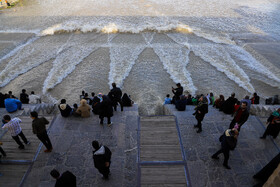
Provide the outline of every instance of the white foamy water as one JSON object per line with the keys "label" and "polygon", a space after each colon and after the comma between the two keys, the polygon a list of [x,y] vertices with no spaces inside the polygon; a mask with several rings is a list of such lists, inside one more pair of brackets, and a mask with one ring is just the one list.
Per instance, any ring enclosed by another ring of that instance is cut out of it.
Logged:
{"label": "white foamy water", "polygon": [[189,50],[185,48],[180,47],[182,48],[175,47],[177,48],[171,47],[157,47],[159,48],[154,48],[154,50],[159,57],[160,59],[163,63],[164,67],[170,75],[171,78],[174,82],[181,83],[185,90],[192,94],[195,94],[196,90],[196,88],[193,83],[191,76],[187,69],[187,65],[189,60]]}
{"label": "white foamy water", "polygon": [[[280,86],[280,69],[272,62],[269,66],[254,55],[243,49],[243,43],[239,43],[239,39],[244,40],[240,35],[256,34],[255,39],[249,41],[249,43],[259,42],[257,38],[266,37],[276,43],[280,41],[280,19],[279,2],[275,0],[271,1],[263,1],[259,0],[245,1],[215,0],[211,1],[201,0],[141,0],[137,1],[131,0],[86,0],[82,1],[72,0],[58,0],[54,1],[33,0],[29,1],[22,1],[23,6],[18,6],[12,9],[2,11],[0,17],[0,41],[6,42],[7,38],[1,37],[2,33],[35,33],[35,37],[16,47],[0,59],[0,90],[12,89],[15,81],[22,81],[23,85],[28,85],[24,80],[17,79],[23,74],[32,71],[46,62],[52,60],[52,66],[40,89],[52,102],[61,98],[53,98],[50,92],[54,93],[59,92],[56,86],[61,85],[71,93],[73,85],[64,85],[67,79],[71,79],[78,66],[83,66],[83,62],[91,63],[94,68],[96,64],[95,59],[91,59],[93,54],[98,50],[109,61],[104,62],[104,69],[109,69],[105,76],[99,79],[107,82],[108,88],[100,88],[100,92],[109,88],[112,82],[116,82],[121,88],[126,89],[125,80],[132,75],[131,73],[140,56],[147,62],[156,62],[158,58],[164,69],[169,75],[174,84],[180,82],[192,94],[200,94],[198,87],[208,87],[207,81],[202,81],[204,85],[195,85],[199,75],[187,68],[190,63],[195,64],[190,54],[193,54],[212,66],[216,72],[222,72],[217,79],[229,78],[238,87],[242,88],[242,94],[249,94],[256,91],[262,93],[261,86],[254,84],[251,79],[257,79],[267,86],[272,93],[279,92]],[[159,81],[148,91],[153,95],[141,100],[141,92],[136,86],[130,90],[132,96],[138,94],[137,101],[140,105],[154,99],[158,105],[166,93],[170,93],[170,85],[165,85]],[[145,57],[141,56],[143,51],[151,48],[154,52]],[[156,86],[169,88],[163,93],[158,93]],[[161,79],[166,76],[165,72],[159,72],[154,70]],[[227,88],[223,94],[227,97],[233,88]],[[146,108],[144,113],[154,114]],[[209,91],[215,92],[215,85]],[[78,84],[88,84],[77,80]],[[140,84],[146,84],[143,79]],[[98,67],[93,71],[98,72]],[[150,65],[144,63],[144,67]],[[213,77],[218,76],[214,72]],[[261,95],[265,97],[270,95]]]}
{"label": "white foamy water", "polygon": [[120,86],[121,87],[123,86],[123,82],[126,77],[128,76],[130,71],[131,71],[132,67],[135,63],[136,60],[145,47],[143,46],[139,46],[141,47],[129,47],[111,47],[110,50],[110,58],[111,62],[110,64],[109,81],[109,85],[114,82]]}

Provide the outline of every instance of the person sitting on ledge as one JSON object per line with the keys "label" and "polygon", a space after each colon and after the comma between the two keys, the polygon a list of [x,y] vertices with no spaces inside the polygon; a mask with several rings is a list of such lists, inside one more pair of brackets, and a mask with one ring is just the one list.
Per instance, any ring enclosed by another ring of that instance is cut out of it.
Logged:
{"label": "person sitting on ledge", "polygon": [[22,103],[23,104],[28,104],[29,102],[29,97],[27,93],[26,95],[26,90],[24,89],[22,89],[22,93],[20,95],[20,100]]}
{"label": "person sitting on ledge", "polygon": [[251,99],[251,104],[259,104],[260,97],[256,94],[258,93],[254,93],[252,98]]}
{"label": "person sitting on ledge", "polygon": [[221,110],[221,108],[223,104],[225,101],[224,96],[222,95],[220,95],[218,99],[215,100],[213,107],[217,107],[216,108]]}
{"label": "person sitting on ledge", "polygon": [[167,94],[165,99],[164,104],[171,104],[171,99],[169,94]]}
{"label": "person sitting on ledge", "polygon": [[8,98],[10,98],[19,99],[13,95],[11,90],[10,92],[9,90],[8,94]]}
{"label": "person sitting on ledge", "polygon": [[192,95],[190,94],[188,94],[187,99],[187,104],[185,105],[193,105],[192,100]]}
{"label": "person sitting on ledge", "polygon": [[187,101],[184,95],[181,95],[180,98],[180,100],[177,100],[175,104],[176,109],[179,111],[185,111],[186,107]]}
{"label": "person sitting on ledge", "polygon": [[177,100],[180,100],[180,97],[183,93],[183,88],[180,83],[178,83],[176,84],[177,88],[173,88],[172,86],[172,91],[174,95],[172,99],[172,104],[175,104]]}
{"label": "person sitting on ledge", "polygon": [[134,103],[131,99],[130,96],[129,96],[125,93],[124,93],[122,98],[123,106],[133,106],[133,102]]}
{"label": "person sitting on ledge", "polygon": [[0,108],[5,108],[5,102],[4,104],[5,99],[5,95],[0,92]]}
{"label": "person sitting on ledge", "polygon": [[235,93],[232,93],[230,97],[226,100],[222,106],[222,109],[224,113],[229,114],[233,114],[234,110],[234,106],[236,102],[237,103],[238,100],[235,98]]}
{"label": "person sitting on ledge", "polygon": [[66,100],[64,99],[62,99],[60,104],[58,105],[59,111],[60,109],[61,114],[63,117],[67,117],[71,115],[73,111],[71,107],[67,104],[66,105]]}
{"label": "person sitting on ledge", "polygon": [[89,105],[88,105],[86,100],[84,99],[83,98],[80,102],[80,105],[76,111],[76,113],[81,115],[81,117],[85,118],[90,117],[90,111],[91,109]]}
{"label": "person sitting on ledge", "polygon": [[265,139],[267,135],[272,135],[275,140],[278,135],[280,130],[280,108],[277,109],[279,110],[274,111],[271,116],[267,119],[267,123],[268,125],[262,137],[259,138],[264,139]]}
{"label": "person sitting on ledge", "polygon": [[81,115],[77,113],[78,106],[75,102],[75,104],[73,104],[73,116],[78,117],[82,116]]}
{"label": "person sitting on ledge", "polygon": [[9,111],[9,113],[16,112],[17,110],[21,110],[22,104],[20,100],[12,98],[12,95],[10,95],[10,98],[5,99],[5,107],[8,113]]}
{"label": "person sitting on ledge", "polygon": [[31,95],[29,95],[29,104],[36,104],[41,103],[41,99],[40,96],[36,95],[35,95],[34,91],[31,91]]}

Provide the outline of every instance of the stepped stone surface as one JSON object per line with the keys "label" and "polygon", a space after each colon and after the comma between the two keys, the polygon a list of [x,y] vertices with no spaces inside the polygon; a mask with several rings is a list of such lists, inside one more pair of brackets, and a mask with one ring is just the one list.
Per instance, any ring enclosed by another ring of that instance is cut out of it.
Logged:
{"label": "stepped stone surface", "polygon": [[[154,116],[150,117],[140,117],[140,160],[139,164],[141,172],[141,186],[186,186],[186,181],[184,159],[180,145],[178,133],[174,116]],[[162,162],[160,165],[156,165],[160,162]]]}
{"label": "stepped stone surface", "polygon": [[223,154],[219,155],[220,159],[216,160],[211,159],[211,155],[220,149],[219,137],[229,126],[232,119],[231,115],[226,115],[209,105],[209,111],[206,115],[202,123],[203,132],[198,135],[193,127],[197,122],[195,118],[192,114],[194,111],[194,106],[187,106],[185,111],[180,112],[176,110],[174,105],[165,105],[164,110],[165,114],[169,115],[173,114],[177,117],[187,160],[187,164],[191,183],[193,187],[210,186],[208,187],[225,186],[235,186],[242,187],[255,185],[259,181],[255,181],[252,176],[268,163],[271,159],[279,153],[279,144],[276,142],[280,139],[278,136],[274,142],[271,137],[264,140],[259,139],[265,129],[264,125],[260,123],[256,116],[251,115],[246,123],[242,126],[238,140],[237,146],[234,151],[230,151],[229,166],[231,166],[231,170],[224,169],[222,165],[224,159]]}
{"label": "stepped stone surface", "polygon": [[[1,147],[3,148],[7,155],[6,157],[1,157],[0,172],[3,176],[0,177],[0,186],[18,186],[21,182],[24,176],[30,167],[35,158],[38,151],[41,151],[39,146],[41,142],[39,140],[36,135],[33,134],[32,129],[32,119],[28,116],[17,116],[22,120],[21,125],[22,131],[27,139],[32,144],[28,145],[25,145],[25,149],[23,150],[18,149],[18,145],[16,143],[12,138],[9,132],[5,131],[2,136],[0,141],[4,144]],[[45,116],[51,123],[53,116]],[[49,124],[47,127],[48,128]]]}
{"label": "stepped stone surface", "polygon": [[[62,172],[68,170],[74,173],[77,178],[77,186],[81,186],[85,187],[90,186],[105,186],[116,187],[125,186],[127,187],[136,186],[137,182],[137,166],[136,162],[137,156],[137,136],[138,114],[138,106],[134,105],[133,107],[124,107],[124,111],[122,113],[119,108],[112,118],[113,125],[109,128],[104,120],[104,126],[100,126],[98,116],[91,114],[91,118],[77,118],[73,117],[63,118],[59,113],[57,116],[52,127],[51,127],[49,136],[53,145],[53,151],[49,153],[40,152],[40,153],[29,174],[24,183],[23,187],[46,186],[54,186],[55,181],[49,174],[52,169],[55,168]],[[108,146],[112,152],[112,161],[110,169],[111,171],[110,180],[106,181],[102,180],[102,177],[94,166],[92,156],[93,149],[90,143],[94,140],[97,140],[104,145]]]}

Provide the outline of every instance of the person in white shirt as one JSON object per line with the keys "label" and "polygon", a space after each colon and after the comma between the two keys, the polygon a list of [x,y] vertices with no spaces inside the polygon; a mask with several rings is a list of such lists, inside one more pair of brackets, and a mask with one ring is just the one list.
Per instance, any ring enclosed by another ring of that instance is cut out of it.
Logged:
{"label": "person in white shirt", "polygon": [[36,104],[41,103],[41,99],[37,94],[36,96],[33,90],[31,93],[31,95],[29,95],[29,104]]}
{"label": "person in white shirt", "polygon": [[20,128],[21,119],[20,119],[16,117],[12,119],[11,118],[9,115],[5,115],[3,118],[3,121],[6,122],[2,128],[4,129],[8,129],[11,134],[12,137],[16,142],[19,146],[18,148],[20,149],[24,149],[24,146],[22,142],[20,141],[19,136],[20,136],[22,140],[23,140],[25,144],[29,145],[30,143],[26,138],[22,131],[21,126]]}

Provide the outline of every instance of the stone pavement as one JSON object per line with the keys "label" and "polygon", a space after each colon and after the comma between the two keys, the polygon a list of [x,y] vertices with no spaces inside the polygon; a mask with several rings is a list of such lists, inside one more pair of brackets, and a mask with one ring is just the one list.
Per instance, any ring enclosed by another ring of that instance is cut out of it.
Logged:
{"label": "stone pavement", "polygon": [[[105,123],[103,127],[99,123],[98,116],[91,114],[91,117],[86,119],[73,117],[65,118],[58,114],[50,130],[50,138],[54,148],[52,153],[43,153],[42,149],[28,176],[22,185],[24,186],[32,187],[37,186],[45,187],[54,186],[55,181],[49,174],[52,169],[56,168],[61,172],[68,170],[74,173],[77,178],[77,185],[82,187],[93,186],[114,186],[116,187],[125,186],[129,187],[137,185],[137,166],[136,162],[137,156],[137,136],[138,114],[138,106],[134,105],[133,107],[125,107],[123,112],[117,111],[112,118],[113,125],[109,128]],[[111,149],[112,153],[111,173],[110,180],[106,181],[102,180],[102,177],[94,167],[92,157],[92,153],[93,149],[90,143],[94,140],[97,140]]]}
{"label": "stone pavement", "polygon": [[231,170],[225,169],[222,164],[223,160],[223,155],[220,155],[220,160],[215,160],[211,159],[211,155],[220,149],[220,143],[218,139],[223,132],[228,128],[232,118],[230,115],[226,115],[210,106],[209,107],[209,112],[205,117],[202,123],[203,132],[198,135],[193,127],[196,123],[196,119],[192,114],[194,111],[194,106],[187,106],[186,111],[181,112],[177,111],[173,105],[165,105],[165,114],[169,115],[172,114],[177,117],[183,144],[187,160],[187,164],[190,175],[191,183],[193,187],[210,186],[215,187],[222,186],[239,187],[252,186],[258,182],[251,177],[271,160],[275,156],[279,153],[279,149],[276,143],[279,137],[274,142],[270,137],[265,140],[258,139],[264,131],[264,127],[255,116],[250,116],[247,122],[242,127],[238,140],[237,146],[235,150],[230,152],[229,166],[231,166]]}

